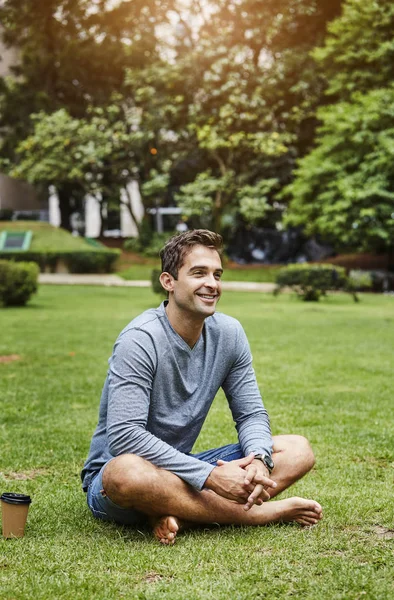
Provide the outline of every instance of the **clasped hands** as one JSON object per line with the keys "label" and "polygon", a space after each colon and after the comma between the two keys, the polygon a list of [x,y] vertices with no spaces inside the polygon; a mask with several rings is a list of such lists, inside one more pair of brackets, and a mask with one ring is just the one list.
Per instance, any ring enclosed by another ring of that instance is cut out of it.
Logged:
{"label": "clasped hands", "polygon": [[254,460],[254,454],[250,453],[247,457],[229,462],[218,460],[217,465],[206,480],[205,487],[228,499],[244,505],[246,511],[250,509],[254,504],[259,505],[271,498],[266,488],[275,488],[277,485],[269,476],[268,470],[260,460]]}

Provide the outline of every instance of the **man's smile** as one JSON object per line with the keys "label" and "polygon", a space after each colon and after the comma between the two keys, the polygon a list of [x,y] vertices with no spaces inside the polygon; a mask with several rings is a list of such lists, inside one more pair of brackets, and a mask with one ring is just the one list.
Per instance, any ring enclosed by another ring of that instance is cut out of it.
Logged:
{"label": "man's smile", "polygon": [[207,300],[211,301],[216,299],[219,298],[219,294],[203,294],[197,293],[197,296],[205,300]]}

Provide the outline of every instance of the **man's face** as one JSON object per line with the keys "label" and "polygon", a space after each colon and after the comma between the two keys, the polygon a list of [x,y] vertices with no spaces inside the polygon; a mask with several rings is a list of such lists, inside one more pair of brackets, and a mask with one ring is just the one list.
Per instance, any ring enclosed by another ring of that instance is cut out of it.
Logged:
{"label": "man's face", "polygon": [[173,288],[170,294],[170,302],[174,302],[177,308],[195,316],[199,315],[204,318],[211,315],[215,312],[216,306],[221,294],[221,278],[223,271],[220,256],[216,250],[201,245],[197,245],[186,255],[184,263],[178,272],[178,280],[172,280]]}

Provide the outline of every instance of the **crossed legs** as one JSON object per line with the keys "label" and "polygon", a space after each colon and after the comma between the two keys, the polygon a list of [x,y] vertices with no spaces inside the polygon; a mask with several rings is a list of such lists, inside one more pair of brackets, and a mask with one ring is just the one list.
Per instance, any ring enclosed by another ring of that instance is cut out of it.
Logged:
{"label": "crossed legs", "polygon": [[[117,505],[144,513],[151,521],[155,535],[162,543],[172,544],[180,526],[190,526],[197,524],[225,524],[258,526],[281,521],[285,522],[294,521],[304,526],[316,525],[322,515],[322,510],[318,502],[295,497],[283,500],[269,501],[260,506],[255,505],[247,512],[242,505],[226,499],[209,490],[197,491],[173,473],[156,467],[142,458],[131,454],[124,454],[110,461],[103,471],[103,487],[107,496]],[[271,499],[287,488],[309,471],[314,466],[314,458],[312,450],[307,440],[299,435],[274,436],[274,451],[273,458],[275,465],[271,478],[277,483],[277,487],[268,489]]]}

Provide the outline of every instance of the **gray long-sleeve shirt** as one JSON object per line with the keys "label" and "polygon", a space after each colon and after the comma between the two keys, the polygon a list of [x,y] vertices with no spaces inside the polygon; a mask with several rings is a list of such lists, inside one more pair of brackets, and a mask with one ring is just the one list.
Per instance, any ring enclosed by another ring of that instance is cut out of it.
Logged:
{"label": "gray long-sleeve shirt", "polygon": [[272,452],[272,441],[268,416],[261,399],[252,365],[252,359],[246,335],[238,321],[220,312],[206,318],[201,336],[192,349],[174,330],[167,319],[164,301],[159,308],[147,310],[126,326],[117,339],[109,363],[109,369],[101,397],[98,425],[92,439],[89,454],[81,475],[85,492],[93,475],[110,459],[123,453],[132,453],[174,473],[197,489],[202,489],[207,478],[214,467],[189,455],[198,436],[217,391],[222,387],[227,398],[236,425],[239,441],[245,455],[253,451],[262,454]]}

